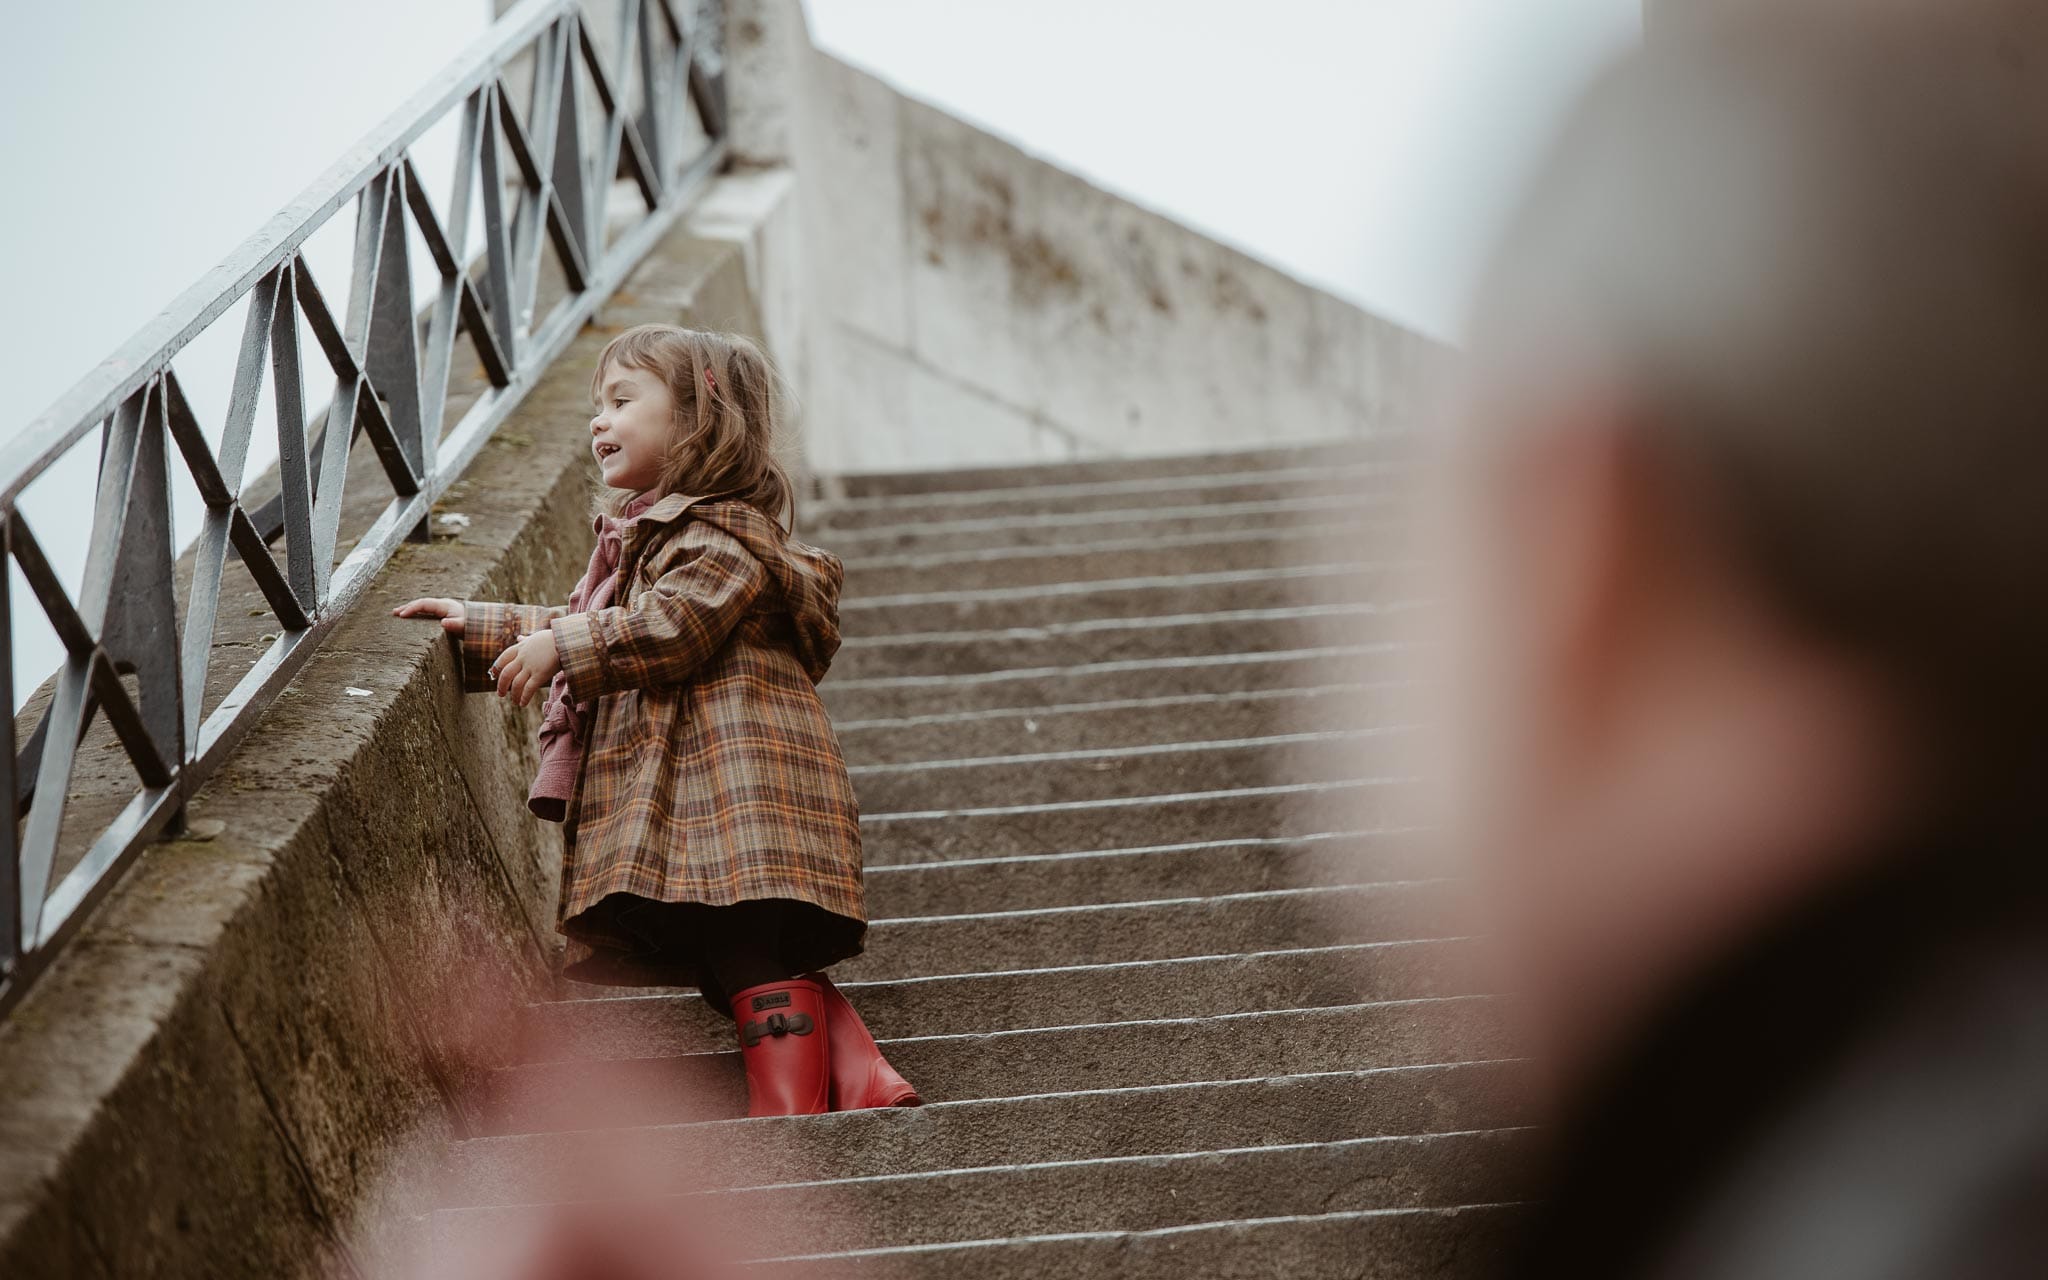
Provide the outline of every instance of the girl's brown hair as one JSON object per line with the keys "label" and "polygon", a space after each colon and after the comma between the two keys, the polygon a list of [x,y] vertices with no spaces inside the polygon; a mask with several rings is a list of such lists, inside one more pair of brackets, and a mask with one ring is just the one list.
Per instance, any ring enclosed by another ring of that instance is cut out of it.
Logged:
{"label": "girl's brown hair", "polygon": [[[789,530],[795,523],[795,488],[775,449],[781,403],[781,381],[759,346],[744,336],[652,323],[635,326],[615,336],[601,352],[592,376],[591,399],[598,403],[606,371],[616,366],[651,372],[665,381],[672,403],[671,437],[654,492],[723,497],[752,505]],[[604,489],[595,501],[598,511],[615,517],[635,495],[630,490]]]}

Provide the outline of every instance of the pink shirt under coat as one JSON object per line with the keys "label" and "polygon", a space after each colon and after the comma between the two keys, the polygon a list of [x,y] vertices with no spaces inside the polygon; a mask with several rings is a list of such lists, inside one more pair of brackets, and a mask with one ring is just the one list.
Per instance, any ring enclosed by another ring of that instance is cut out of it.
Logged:
{"label": "pink shirt under coat", "polygon": [[[551,680],[538,737],[540,763],[528,797],[529,810],[544,820],[562,822],[575,789],[588,729],[590,705],[571,706],[567,676],[559,669]],[[624,527],[652,506],[654,495],[641,493],[629,502],[617,518],[598,514],[592,524],[597,539],[585,574],[570,595],[568,613],[584,613],[608,607],[616,593],[616,576],[622,549]]]}

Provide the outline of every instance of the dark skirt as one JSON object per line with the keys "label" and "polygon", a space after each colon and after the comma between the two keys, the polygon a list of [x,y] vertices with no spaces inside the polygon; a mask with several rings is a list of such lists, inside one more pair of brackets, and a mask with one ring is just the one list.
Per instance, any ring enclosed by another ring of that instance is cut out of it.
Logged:
{"label": "dark skirt", "polygon": [[861,953],[866,923],[796,899],[756,899],[724,907],[698,902],[661,901],[628,892],[612,892],[562,924],[570,943],[563,978],[607,986],[695,986],[721,1015],[730,1016],[730,998],[716,977],[719,957],[711,952],[741,936],[750,952],[771,958],[783,977],[818,971]]}

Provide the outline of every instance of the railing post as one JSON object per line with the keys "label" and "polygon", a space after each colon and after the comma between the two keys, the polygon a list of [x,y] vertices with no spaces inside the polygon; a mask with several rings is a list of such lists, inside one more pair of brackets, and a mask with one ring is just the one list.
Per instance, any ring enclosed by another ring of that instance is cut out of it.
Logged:
{"label": "railing post", "polygon": [[8,802],[0,824],[0,976],[11,975],[17,970],[23,947],[24,913],[21,890],[19,827],[13,802],[18,793],[14,685],[14,653],[11,604],[13,551],[12,536],[13,513],[11,507],[0,513],[0,693],[9,712],[9,733],[5,751],[0,753],[0,795]]}

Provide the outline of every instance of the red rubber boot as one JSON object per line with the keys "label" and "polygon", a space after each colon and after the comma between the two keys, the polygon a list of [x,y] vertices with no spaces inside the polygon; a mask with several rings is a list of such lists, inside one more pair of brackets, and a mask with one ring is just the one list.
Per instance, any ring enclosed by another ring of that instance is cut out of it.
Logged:
{"label": "red rubber boot", "polygon": [[834,1111],[921,1105],[916,1090],[888,1063],[862,1019],[829,978],[821,972],[804,975],[821,989],[825,1002],[831,1049],[831,1104]]}
{"label": "red rubber boot", "polygon": [[815,981],[799,978],[750,987],[733,995],[732,1010],[738,1031],[748,1087],[749,1116],[821,1114],[830,1110],[831,1086],[829,1020],[825,993]]}

